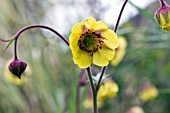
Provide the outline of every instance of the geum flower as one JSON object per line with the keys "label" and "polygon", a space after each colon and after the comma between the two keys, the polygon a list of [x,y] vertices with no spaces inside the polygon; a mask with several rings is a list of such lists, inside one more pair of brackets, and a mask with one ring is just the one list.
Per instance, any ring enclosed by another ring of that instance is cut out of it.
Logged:
{"label": "geum flower", "polygon": [[164,1],[162,1],[163,3],[161,7],[156,10],[155,14],[155,18],[157,21],[159,25],[162,29],[164,31],[170,31],[170,5],[169,5]]}
{"label": "geum flower", "polygon": [[140,96],[141,100],[146,101],[152,100],[153,99],[157,97],[159,93],[157,88],[153,85],[148,83],[145,83],[143,86],[141,91],[140,92]]}
{"label": "geum flower", "polygon": [[115,50],[119,45],[118,39],[116,33],[112,30],[108,29],[108,26],[102,21],[97,21],[93,18],[89,18],[82,22],[81,22],[73,26],[70,37],[69,36],[70,48],[72,52],[74,63],[78,65],[81,68],[86,68],[90,66],[93,62],[95,65],[102,66],[106,66],[108,65],[110,60],[112,60],[115,55]]}
{"label": "geum flower", "polygon": [[98,93],[98,100],[101,100],[99,101],[104,100],[107,98],[110,98],[116,96],[117,92],[119,91],[119,87],[118,86],[115,82],[110,79],[111,80],[106,81],[103,85],[101,85],[99,90]]}
{"label": "geum flower", "polygon": [[123,59],[123,57],[124,57],[126,52],[127,42],[125,38],[121,36],[121,37],[118,38],[118,40],[120,44],[118,48],[117,47],[115,56],[111,62],[111,63],[113,66],[117,66]]}

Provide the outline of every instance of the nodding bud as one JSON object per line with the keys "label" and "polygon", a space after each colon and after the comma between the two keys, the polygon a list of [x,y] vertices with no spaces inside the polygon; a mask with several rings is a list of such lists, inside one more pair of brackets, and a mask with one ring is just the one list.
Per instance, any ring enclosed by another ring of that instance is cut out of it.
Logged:
{"label": "nodding bud", "polygon": [[165,4],[161,5],[161,7],[156,10],[155,14],[155,18],[157,21],[159,25],[162,29],[162,30],[166,31],[170,31],[170,6],[164,1],[162,2]]}
{"label": "nodding bud", "polygon": [[12,74],[16,76],[20,79],[21,79],[21,75],[25,70],[27,66],[27,63],[23,61],[19,60],[14,60],[9,64],[8,68]]}
{"label": "nodding bud", "polygon": [[80,86],[85,86],[86,82],[86,79],[82,77],[80,79],[79,77],[78,84]]}

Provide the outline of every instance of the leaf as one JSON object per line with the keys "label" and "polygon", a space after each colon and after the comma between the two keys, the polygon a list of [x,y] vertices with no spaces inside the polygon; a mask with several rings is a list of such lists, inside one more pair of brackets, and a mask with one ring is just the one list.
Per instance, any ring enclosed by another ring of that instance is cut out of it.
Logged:
{"label": "leaf", "polygon": [[15,39],[12,39],[5,48],[4,51],[5,52],[12,43],[14,40]]}

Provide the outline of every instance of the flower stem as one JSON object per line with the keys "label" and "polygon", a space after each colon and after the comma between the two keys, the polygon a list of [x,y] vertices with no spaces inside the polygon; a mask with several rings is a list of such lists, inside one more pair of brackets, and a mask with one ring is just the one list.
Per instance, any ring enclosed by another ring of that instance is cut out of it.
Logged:
{"label": "flower stem", "polygon": [[36,28],[41,28],[49,30],[56,34],[58,36],[69,46],[69,43],[64,36],[63,36],[55,30],[53,28],[43,25],[35,24],[37,25],[33,25],[27,26],[18,31],[14,37],[16,38],[20,38],[19,37],[22,33],[23,32],[29,29]]}
{"label": "flower stem", "polygon": [[[19,37],[24,31],[34,28],[41,28],[49,30],[54,33],[58,36],[69,46],[69,43],[64,36],[63,36],[55,30],[52,28],[44,25],[40,25],[36,24],[38,25],[33,25],[27,26],[18,31],[14,36],[15,40],[14,49],[14,59],[17,60],[18,59],[17,56],[17,42]],[[1,41],[7,42],[11,40],[5,40],[1,39]]]}
{"label": "flower stem", "polygon": [[166,0],[159,0],[162,8],[163,6],[167,5],[165,1]]}
{"label": "flower stem", "polygon": [[97,91],[94,86],[93,79],[92,81],[92,76],[91,71],[89,66],[88,68],[86,68],[89,80],[90,81],[91,89],[93,96],[93,110],[94,112],[92,113],[98,113],[97,102]]}
{"label": "flower stem", "polygon": [[95,92],[95,89],[94,84],[92,78],[91,70],[89,66],[88,68],[86,68],[88,75],[89,80],[91,87],[92,92]]}
{"label": "flower stem", "polygon": [[96,90],[93,94],[93,104],[94,108],[92,109],[94,109],[94,113],[98,113],[97,102],[97,95],[98,91]]}
{"label": "flower stem", "polygon": [[14,60],[18,60],[17,53],[17,42],[18,38],[15,39],[14,50]]}
{"label": "flower stem", "polygon": [[129,0],[125,0],[125,1],[122,7],[118,17],[116,25],[114,30],[116,34],[118,28],[121,17],[124,9],[128,1]]}
{"label": "flower stem", "polygon": [[102,78],[106,69],[106,65],[105,67],[103,67],[100,77],[98,83],[96,87],[96,89],[99,89]]}
{"label": "flower stem", "polygon": [[0,41],[5,42],[9,42],[15,38],[9,39],[8,40],[2,39],[0,37]]}
{"label": "flower stem", "polygon": [[[129,0],[125,0],[125,1],[122,7],[118,17],[116,25],[114,30],[116,34],[118,28],[121,17],[124,9],[128,1]],[[96,89],[98,89],[100,85],[102,78],[106,70],[106,66],[105,65],[102,69],[101,73],[100,78],[96,87]]]}

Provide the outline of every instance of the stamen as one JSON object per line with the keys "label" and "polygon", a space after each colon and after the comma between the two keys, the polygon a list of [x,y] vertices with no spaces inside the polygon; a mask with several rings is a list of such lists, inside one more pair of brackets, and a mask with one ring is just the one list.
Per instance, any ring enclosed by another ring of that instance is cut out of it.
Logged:
{"label": "stamen", "polygon": [[99,49],[103,48],[101,47],[104,43],[103,39],[99,32],[93,32],[88,29],[83,29],[83,33],[85,30],[86,32],[81,35],[79,40],[78,42],[79,48],[83,50],[92,56],[93,54],[94,53],[98,51],[98,49]]}

